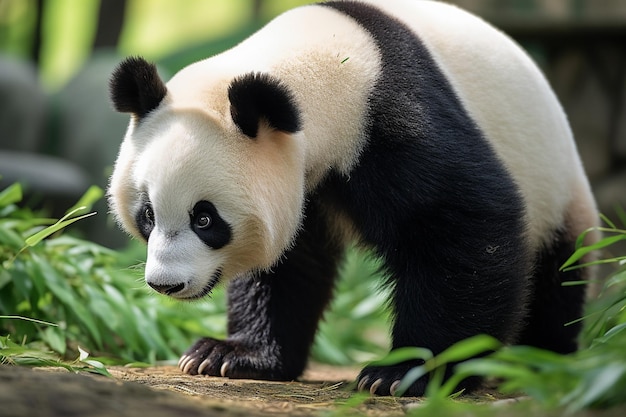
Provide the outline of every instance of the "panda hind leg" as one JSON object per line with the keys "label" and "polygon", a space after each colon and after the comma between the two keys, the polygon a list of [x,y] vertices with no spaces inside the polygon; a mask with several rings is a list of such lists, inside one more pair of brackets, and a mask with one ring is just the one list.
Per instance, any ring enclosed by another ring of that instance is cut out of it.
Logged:
{"label": "panda hind leg", "polygon": [[[435,218],[425,221],[420,235],[416,234],[409,227],[403,228],[397,245],[388,245],[391,250],[381,252],[392,288],[391,301],[393,312],[392,349],[407,347],[422,347],[437,355],[461,340],[480,334],[488,334],[505,343],[513,341],[522,328],[525,318],[531,257],[521,233],[522,225],[518,216],[506,214],[503,220],[488,225],[463,222],[465,229],[442,222],[437,223]],[[358,378],[358,389],[380,395],[396,395],[399,382],[415,367],[424,364],[418,359],[387,366],[369,365],[363,369]],[[429,374],[418,378],[403,394],[409,396],[424,396],[429,380]],[[468,392],[476,388],[481,382],[479,378],[470,378],[461,382],[456,388]],[[450,363],[445,370],[444,381],[451,377],[455,363]],[[431,236],[427,244],[422,244],[416,236]],[[498,230],[504,223],[508,224],[505,235]],[[446,236],[456,236],[452,240]]]}
{"label": "panda hind leg", "polygon": [[[415,285],[405,281],[395,283],[394,322],[392,334],[392,350],[404,347],[418,347],[425,348],[437,355],[456,342],[477,334],[486,333],[487,329],[482,329],[467,321],[463,329],[459,328],[454,329],[456,317],[461,317],[462,311],[455,309],[467,305],[463,300],[452,300],[446,305],[439,305],[417,295],[417,291],[421,293],[435,293],[439,290],[434,286],[424,291],[424,287],[416,289]],[[397,390],[401,382],[409,372],[425,363],[421,358],[402,362],[392,365],[369,365],[362,369],[357,379],[357,390],[368,391],[373,395],[384,395],[423,396],[430,381],[430,376],[426,374],[413,381],[411,385],[402,393]],[[480,378],[467,378],[459,383],[455,390],[472,391],[480,385]],[[480,317],[480,313],[469,312],[466,317],[474,317],[477,323],[489,322],[487,317]],[[449,364],[444,371],[443,379],[446,380],[451,377],[454,364]],[[502,318],[509,323],[515,318],[511,316]]]}
{"label": "panda hind leg", "polygon": [[586,269],[576,269],[564,272],[558,270],[575,250],[575,238],[568,239],[566,233],[556,232],[551,244],[538,255],[535,272],[533,276],[533,288],[526,325],[519,339],[518,344],[529,345],[565,354],[576,351],[578,346],[577,338],[581,328],[581,322],[575,321],[583,316],[583,309],[586,293],[586,284],[563,286],[564,282],[583,281],[588,278]]}

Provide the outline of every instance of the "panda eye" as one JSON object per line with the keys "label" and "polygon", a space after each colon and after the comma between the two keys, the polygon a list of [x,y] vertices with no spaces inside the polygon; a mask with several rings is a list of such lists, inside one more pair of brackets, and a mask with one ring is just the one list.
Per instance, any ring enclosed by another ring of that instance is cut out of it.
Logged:
{"label": "panda eye", "polygon": [[231,226],[222,218],[214,205],[210,201],[202,200],[197,202],[189,213],[190,227],[200,240],[212,249],[219,249],[230,243],[232,236]]}
{"label": "panda eye", "polygon": [[200,213],[196,216],[195,221],[195,225],[200,229],[207,229],[211,227],[212,223],[212,221],[211,216],[207,213]]}
{"label": "panda eye", "polygon": [[150,224],[154,224],[154,212],[151,206],[152,205],[146,204],[145,208],[144,209],[144,217]]}
{"label": "panda eye", "polygon": [[146,201],[137,211],[135,215],[135,221],[137,230],[143,238],[147,241],[151,233],[155,226],[155,214],[152,205]]}

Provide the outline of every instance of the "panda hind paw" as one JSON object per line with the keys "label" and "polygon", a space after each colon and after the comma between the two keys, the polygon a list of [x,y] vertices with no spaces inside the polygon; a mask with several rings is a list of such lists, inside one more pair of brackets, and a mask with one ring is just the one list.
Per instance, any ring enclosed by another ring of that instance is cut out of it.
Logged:
{"label": "panda hind paw", "polygon": [[[416,380],[403,392],[398,392],[401,382],[408,372],[418,366],[423,365],[424,361],[411,361],[391,366],[367,366],[362,370],[357,379],[357,387],[358,391],[368,391],[373,395],[390,396],[424,396],[429,380],[429,375],[424,375]],[[455,392],[469,393],[480,387],[482,382],[481,378],[477,377],[470,377],[461,381],[455,388]],[[447,380],[452,374],[453,363],[445,370],[444,380]]]}
{"label": "panda hind paw", "polygon": [[417,364],[400,364],[392,366],[368,366],[362,370],[357,379],[357,391],[369,391],[372,395],[391,396],[401,395],[408,396],[423,396],[428,381],[424,378],[421,378],[416,381],[403,393],[397,391],[403,378]]}

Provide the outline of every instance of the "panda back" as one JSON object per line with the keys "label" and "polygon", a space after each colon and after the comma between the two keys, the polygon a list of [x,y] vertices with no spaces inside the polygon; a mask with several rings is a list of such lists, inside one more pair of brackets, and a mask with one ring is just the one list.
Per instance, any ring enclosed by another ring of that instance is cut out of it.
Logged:
{"label": "panda back", "polygon": [[[408,110],[406,120],[397,120],[393,127],[401,136],[405,131],[437,126],[432,117],[458,117],[461,128],[478,134],[490,149],[483,152],[483,158],[498,160],[519,190],[525,208],[532,246],[537,247],[566,221],[575,222],[573,209],[582,207],[587,217],[580,224],[588,224],[594,210],[593,200],[565,115],[543,75],[523,50],[505,35],[482,20],[454,6],[432,1],[401,0],[334,1],[296,8],[278,17],[237,47],[184,69],[167,84],[172,101],[182,106],[187,102],[203,102],[228,124],[228,102],[225,92],[230,80],[248,72],[267,72],[279,79],[292,91],[302,114],[303,145],[306,149],[306,187],[310,192],[333,170],[349,178],[372,145],[371,131],[375,122],[373,116],[382,102],[390,113]],[[441,131],[428,136],[450,149],[463,144]],[[438,108],[427,98],[408,99],[410,90],[421,90],[422,97],[439,97],[444,104]],[[417,45],[418,49],[405,54],[407,44]]]}
{"label": "panda back", "polygon": [[[383,2],[367,0],[372,6],[380,9],[398,23],[410,29],[420,45],[425,47],[423,62],[415,62],[415,68],[421,67],[428,68],[429,62],[441,72],[459,101],[462,111],[466,112],[478,128],[518,187],[524,202],[532,247],[538,247],[566,222],[581,224],[574,233],[580,233],[583,225],[593,223],[595,207],[589,186],[565,115],[556,97],[542,73],[526,53],[507,36],[479,18],[451,5],[434,1],[418,1],[392,0]],[[398,65],[412,65],[399,59],[385,61],[383,53],[383,72]],[[392,37],[379,36],[382,50],[397,48]],[[368,12],[359,12],[361,24],[368,25]],[[416,85],[416,88],[440,88],[432,85]],[[354,10],[369,6],[357,3]],[[344,2],[335,2],[341,10]]]}

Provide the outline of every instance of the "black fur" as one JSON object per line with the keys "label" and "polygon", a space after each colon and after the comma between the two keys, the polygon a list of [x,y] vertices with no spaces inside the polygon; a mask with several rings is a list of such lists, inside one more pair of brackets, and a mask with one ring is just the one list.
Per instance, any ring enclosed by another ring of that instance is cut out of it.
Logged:
{"label": "black fur", "polygon": [[566,272],[557,273],[558,269],[571,255],[575,250],[575,242],[567,239],[565,233],[558,231],[555,235],[551,244],[537,256],[536,267],[533,281],[534,289],[530,303],[530,313],[527,324],[519,340],[520,344],[531,345],[561,353],[570,353],[577,350],[577,337],[581,329],[581,321],[564,326],[564,324],[572,322],[582,317],[586,290],[584,285],[563,286],[562,283],[581,280],[581,270],[577,269]]}
{"label": "black fur", "polygon": [[[190,214],[190,222],[189,227],[206,245],[213,249],[220,249],[230,242],[232,235],[232,231],[231,227],[219,214],[214,205],[210,202],[202,200],[196,203]],[[147,242],[156,222],[151,203],[144,197],[144,202],[137,211],[135,215],[136,226],[142,237]],[[202,216],[207,216],[210,220],[210,226],[205,228],[198,227],[197,219]]]}
{"label": "black fur", "polygon": [[276,79],[267,74],[257,73],[250,73],[234,79],[228,89],[228,95],[231,105],[230,109],[233,120],[245,135],[252,138],[256,138],[261,120],[265,121],[270,128],[289,133],[294,133],[300,130],[300,116],[295,99],[287,88]]}
{"label": "black fur", "polygon": [[[452,88],[423,44],[404,25],[369,6],[355,2],[330,2],[325,4],[349,15],[370,31],[381,51],[383,72],[370,98],[371,120],[370,140],[349,180],[338,174],[331,175],[326,184],[335,207],[352,218],[366,243],[373,246],[383,259],[393,287],[394,325],[392,335],[392,347],[425,346],[437,354],[456,342],[473,335],[487,333],[507,342],[514,341],[525,318],[531,256],[522,238],[524,231],[524,205],[515,184],[476,125],[466,112]],[[377,393],[388,394],[392,383],[401,378],[414,364],[410,363],[389,367],[365,367],[359,378],[368,389],[380,377]],[[428,379],[422,378],[407,392],[413,395],[422,395]]]}
{"label": "black fur", "polygon": [[157,72],[156,66],[139,57],[129,57],[120,64],[115,70],[110,80],[110,94],[114,107],[118,112],[131,113],[135,115],[140,119],[144,117],[158,106],[167,93],[166,86],[160,78]]}
{"label": "black fur", "polygon": [[145,199],[145,201],[136,212],[135,217],[136,226],[146,243],[155,225],[155,222],[153,209],[151,203]]}
{"label": "black fur", "polygon": [[[365,245],[372,247],[381,258],[392,289],[393,320],[392,347],[423,346],[437,354],[463,338],[485,333],[512,344],[523,334],[526,340],[559,351],[573,350],[572,339],[578,329],[563,329],[563,323],[579,313],[581,289],[571,292],[561,291],[557,268],[568,245],[556,245],[556,252],[546,251],[538,260],[525,241],[524,204],[517,186],[463,106],[427,49],[406,26],[368,5],[351,1],[323,3],[346,14],[371,33],[382,54],[382,72],[369,97],[367,144],[349,177],[332,170],[313,194],[309,195],[305,220],[296,244],[272,271],[257,279],[237,280],[229,289],[229,338],[223,342],[204,338],[186,353],[195,359],[193,374],[206,357],[210,364],[203,373],[219,376],[222,363],[228,362],[226,376],[290,380],[302,373],[318,322],[330,297],[341,250],[332,240],[327,216],[338,212],[352,220]],[[282,128],[277,120],[293,121],[295,112],[290,100],[279,99],[279,117],[260,113],[257,89],[274,94],[277,88],[257,85],[257,76],[250,75],[234,84],[234,117],[244,133],[254,138],[260,116],[277,128]],[[384,367],[367,366],[358,377],[366,390],[380,379],[375,393],[389,395],[392,384],[403,377],[417,362]],[[530,306],[535,309],[527,322],[534,262],[539,262],[535,290],[541,293]],[[429,378],[418,380],[405,394],[422,396]],[[565,314],[555,314],[554,308],[575,305]],[[477,380],[464,381],[462,388],[475,388]],[[557,294],[562,297],[559,304],[552,303]],[[283,129],[298,130],[298,123]],[[551,333],[549,342],[542,325]]]}

